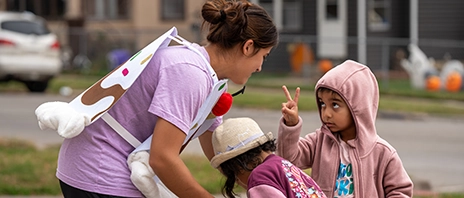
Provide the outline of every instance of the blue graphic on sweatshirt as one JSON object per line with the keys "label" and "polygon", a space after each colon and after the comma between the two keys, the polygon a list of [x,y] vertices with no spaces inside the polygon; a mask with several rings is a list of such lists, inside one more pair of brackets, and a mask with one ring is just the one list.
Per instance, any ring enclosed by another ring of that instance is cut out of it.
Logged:
{"label": "blue graphic on sweatshirt", "polygon": [[340,163],[340,165],[336,181],[334,197],[338,198],[353,197],[354,189],[352,166],[352,164],[351,163],[347,165],[342,163]]}

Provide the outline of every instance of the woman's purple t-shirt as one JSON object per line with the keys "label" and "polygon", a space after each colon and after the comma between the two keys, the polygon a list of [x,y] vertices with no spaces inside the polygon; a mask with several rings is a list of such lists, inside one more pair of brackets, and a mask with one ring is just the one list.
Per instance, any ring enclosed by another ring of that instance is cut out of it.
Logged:
{"label": "woman's purple t-shirt", "polygon": [[[197,53],[183,46],[173,46],[159,49],[135,82],[113,107],[107,112],[135,137],[142,142],[151,135],[158,117],[165,119],[187,134],[191,123],[194,119],[198,110],[212,89],[213,80],[208,73],[207,65]],[[91,192],[128,197],[142,197],[142,195],[132,183],[130,179],[130,171],[126,162],[128,155],[135,149],[121,137],[103,121],[99,119],[89,126],[79,135],[73,138],[64,140],[59,153],[57,177],[64,182],[74,187]],[[218,117],[209,130],[213,131],[222,121],[222,117]],[[209,56],[204,48],[194,44],[197,49],[209,60]]]}

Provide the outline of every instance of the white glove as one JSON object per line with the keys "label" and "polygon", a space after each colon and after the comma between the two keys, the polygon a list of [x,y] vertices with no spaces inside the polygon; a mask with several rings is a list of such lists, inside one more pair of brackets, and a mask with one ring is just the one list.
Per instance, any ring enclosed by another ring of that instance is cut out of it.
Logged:
{"label": "white glove", "polygon": [[148,198],[155,197],[160,197],[160,190],[157,184],[154,179],[155,174],[153,170],[149,164],[149,153],[146,151],[138,151],[130,154],[127,161],[129,168],[131,171],[131,180],[136,187]]}
{"label": "white glove", "polygon": [[35,111],[38,121],[39,126],[41,130],[50,129],[57,131],[59,135],[65,138],[72,138],[78,135],[82,132],[84,128],[90,124],[90,117],[84,114],[78,112],[71,107],[70,107],[68,103],[56,101],[57,102],[47,102],[40,105]]}

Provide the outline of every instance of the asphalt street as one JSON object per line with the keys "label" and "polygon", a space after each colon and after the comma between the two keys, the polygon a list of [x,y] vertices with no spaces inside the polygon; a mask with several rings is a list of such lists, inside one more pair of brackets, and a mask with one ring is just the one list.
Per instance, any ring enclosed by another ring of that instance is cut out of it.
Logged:
{"label": "asphalt street", "polygon": [[[417,185],[423,185],[436,192],[464,192],[464,120],[460,118],[452,118],[434,117],[423,115],[409,115],[380,112],[376,123],[378,134],[396,148],[403,162],[404,166]],[[0,138],[15,138],[34,142],[38,147],[42,147],[53,144],[61,144],[62,138],[56,132],[49,130],[43,131],[39,129],[34,111],[42,102],[55,101],[64,101],[69,102],[73,98],[56,95],[24,93],[0,93]],[[279,110],[245,109],[233,107],[224,118],[246,116],[255,119],[265,132],[272,131],[275,135],[281,114]],[[316,112],[299,112],[304,121],[302,137],[320,126],[320,120]],[[202,154],[198,141],[192,141],[184,152],[192,154]]]}

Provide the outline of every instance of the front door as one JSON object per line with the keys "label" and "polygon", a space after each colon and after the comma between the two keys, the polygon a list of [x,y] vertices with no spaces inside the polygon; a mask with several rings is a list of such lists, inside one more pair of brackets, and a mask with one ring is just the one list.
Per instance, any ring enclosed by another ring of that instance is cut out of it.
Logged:
{"label": "front door", "polygon": [[336,59],[342,59],[346,58],[347,54],[347,0],[317,0],[317,7],[318,5],[317,14],[317,37],[318,35],[317,53],[319,58]]}

